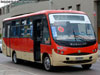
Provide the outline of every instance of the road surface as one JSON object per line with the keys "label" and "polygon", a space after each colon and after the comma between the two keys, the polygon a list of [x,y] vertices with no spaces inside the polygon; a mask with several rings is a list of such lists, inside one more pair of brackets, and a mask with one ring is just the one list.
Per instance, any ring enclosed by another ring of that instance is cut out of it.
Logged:
{"label": "road surface", "polygon": [[0,75],[100,75],[100,59],[98,58],[97,62],[94,64],[93,65],[90,70],[84,70],[80,67],[82,66],[65,67],[57,67],[55,68],[56,70],[52,72],[48,72],[44,70],[42,65],[40,64],[33,63],[29,62],[25,62],[20,64],[14,64],[11,60],[11,58],[7,57],[2,54],[0,54]]}

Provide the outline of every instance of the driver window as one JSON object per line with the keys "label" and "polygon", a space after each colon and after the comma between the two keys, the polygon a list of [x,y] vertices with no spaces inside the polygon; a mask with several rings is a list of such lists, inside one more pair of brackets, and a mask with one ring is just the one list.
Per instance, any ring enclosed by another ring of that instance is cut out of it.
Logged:
{"label": "driver window", "polygon": [[48,24],[46,19],[43,19],[43,34],[42,39],[42,43],[45,44],[49,45],[50,43],[50,38],[49,31]]}

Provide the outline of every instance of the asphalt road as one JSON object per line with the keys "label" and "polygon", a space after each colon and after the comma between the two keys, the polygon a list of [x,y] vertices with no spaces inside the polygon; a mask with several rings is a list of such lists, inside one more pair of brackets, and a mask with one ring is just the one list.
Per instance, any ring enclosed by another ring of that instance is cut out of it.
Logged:
{"label": "asphalt road", "polygon": [[90,70],[84,70],[80,67],[82,66],[65,67],[57,67],[55,68],[56,70],[52,72],[48,72],[44,70],[42,65],[40,64],[33,63],[29,62],[24,62],[20,64],[15,64],[10,60],[12,59],[1,54],[0,55],[0,75],[100,75],[100,58],[98,58],[97,62],[94,64],[93,65]]}

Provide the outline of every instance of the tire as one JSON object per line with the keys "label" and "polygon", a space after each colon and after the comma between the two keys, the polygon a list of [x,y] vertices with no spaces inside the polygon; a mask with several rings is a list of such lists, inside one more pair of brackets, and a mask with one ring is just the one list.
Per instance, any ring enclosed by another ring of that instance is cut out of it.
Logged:
{"label": "tire", "polygon": [[51,62],[49,57],[47,56],[45,56],[43,60],[43,65],[45,70],[48,71],[52,71],[53,67],[52,65],[51,67]]}
{"label": "tire", "polygon": [[12,57],[12,61],[16,64],[20,63],[19,62],[19,61],[16,56],[16,53],[14,53]]}
{"label": "tire", "polygon": [[92,64],[85,64],[87,65],[82,65],[82,68],[85,69],[86,69],[86,70],[91,68]]}
{"label": "tire", "polygon": [[2,53],[1,47],[0,49],[0,53]]}

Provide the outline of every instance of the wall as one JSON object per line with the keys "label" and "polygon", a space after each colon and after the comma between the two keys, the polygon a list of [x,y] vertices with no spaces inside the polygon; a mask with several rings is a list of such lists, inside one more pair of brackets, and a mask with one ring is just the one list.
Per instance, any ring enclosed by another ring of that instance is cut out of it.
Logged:
{"label": "wall", "polygon": [[10,13],[5,15],[0,16],[0,33],[2,33],[2,24],[3,26],[2,22],[3,24],[3,19],[7,18],[11,16]]}
{"label": "wall", "polygon": [[13,15],[26,13],[33,12],[37,12],[37,11],[49,9],[49,5],[48,7],[49,3],[48,1],[42,1],[44,2],[39,2],[26,4],[14,7],[11,9],[11,14]]}
{"label": "wall", "polygon": [[100,2],[98,2],[97,5],[97,11],[98,9],[97,14],[98,12],[97,17],[98,19],[97,22],[98,27],[97,25],[98,29],[98,41],[100,44]]}
{"label": "wall", "polygon": [[63,7],[67,10],[69,6],[72,6],[72,9],[75,10],[76,10],[76,5],[80,4],[81,6],[81,10],[87,13],[91,20],[94,25],[94,15],[93,17],[94,9],[94,0],[53,0],[53,6],[54,8],[52,9],[59,9]]}
{"label": "wall", "polygon": [[98,15],[97,14],[98,17],[98,21],[97,19],[98,27],[100,27],[100,2],[97,3],[97,7],[98,13],[97,11]]}

